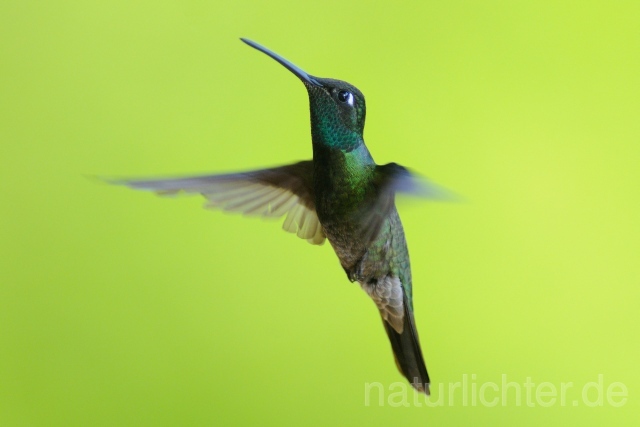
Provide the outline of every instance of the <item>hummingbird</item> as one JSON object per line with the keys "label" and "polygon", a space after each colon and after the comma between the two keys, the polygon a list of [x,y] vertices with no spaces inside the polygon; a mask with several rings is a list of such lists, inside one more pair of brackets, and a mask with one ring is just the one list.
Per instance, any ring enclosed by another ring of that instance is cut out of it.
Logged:
{"label": "hummingbird", "polygon": [[409,255],[402,225],[395,204],[395,195],[399,193],[428,198],[442,198],[443,190],[395,163],[377,165],[365,144],[363,136],[366,111],[364,94],[346,81],[312,76],[281,56],[253,41],[241,37],[243,42],[274,59],[300,79],[308,92],[311,123],[312,159],[283,166],[237,173],[205,175],[189,177],[122,180],[111,181],[134,189],[152,191],[160,195],[173,195],[179,193],[201,194],[206,200],[205,207],[264,217],[285,217],[283,228],[314,245],[322,245],[327,239],[333,248],[349,280],[358,283],[376,305],[391,346],[398,369],[417,391],[429,394],[430,381],[420,344],[413,311],[412,281]]}

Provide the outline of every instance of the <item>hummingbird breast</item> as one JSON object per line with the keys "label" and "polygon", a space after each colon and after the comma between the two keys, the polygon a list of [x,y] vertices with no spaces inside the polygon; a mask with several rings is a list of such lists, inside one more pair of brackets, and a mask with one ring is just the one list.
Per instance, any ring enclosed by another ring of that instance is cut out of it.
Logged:
{"label": "hummingbird breast", "polygon": [[362,282],[382,277],[390,273],[393,255],[391,249],[398,246],[406,248],[401,225],[395,207],[384,213],[382,219],[376,209],[380,195],[376,183],[376,166],[365,145],[361,144],[359,148],[350,152],[314,149],[314,186],[316,210],[324,232],[337,255],[350,280]]}

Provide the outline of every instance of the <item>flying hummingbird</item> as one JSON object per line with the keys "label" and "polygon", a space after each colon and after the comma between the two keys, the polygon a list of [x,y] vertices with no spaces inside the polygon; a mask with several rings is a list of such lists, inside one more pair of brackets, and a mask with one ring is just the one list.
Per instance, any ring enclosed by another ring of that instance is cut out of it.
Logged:
{"label": "flying hummingbird", "polygon": [[439,198],[444,194],[441,189],[412,174],[404,167],[394,163],[377,166],[366,146],[363,137],[366,110],[364,96],[360,90],[345,81],[312,76],[282,57],[253,41],[242,38],[243,42],[273,58],[301,80],[309,94],[313,159],[279,167],[238,173],[164,179],[124,180],[111,181],[136,189],[154,191],[164,196],[181,192],[202,194],[207,200],[206,207],[266,217],[286,217],[282,228],[315,245],[321,245],[328,239],[350,281],[357,282],[375,303],[379,311],[394,354],[397,367],[416,390],[429,394],[429,378],[420,345],[413,312],[412,283],[409,256],[403,229],[395,204],[395,195],[399,192],[421,197]]}

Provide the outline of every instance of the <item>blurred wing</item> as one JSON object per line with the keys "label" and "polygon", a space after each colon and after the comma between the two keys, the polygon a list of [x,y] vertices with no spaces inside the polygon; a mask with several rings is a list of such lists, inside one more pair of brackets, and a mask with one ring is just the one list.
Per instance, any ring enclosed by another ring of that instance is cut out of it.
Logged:
{"label": "blurred wing", "polygon": [[377,198],[367,205],[366,210],[362,215],[362,236],[369,242],[375,240],[386,220],[395,208],[395,194],[402,194],[414,197],[433,200],[448,201],[456,200],[456,196],[449,191],[417,175],[413,174],[406,168],[395,163],[390,163],[385,165],[377,167],[375,185],[377,193]]}
{"label": "blurred wing", "polygon": [[207,200],[205,208],[218,209],[250,215],[275,218],[287,215],[282,228],[313,244],[319,245],[324,243],[325,236],[316,213],[313,190],[313,161],[303,161],[292,165],[240,173],[202,176],[168,179],[134,180],[117,180],[110,183],[124,185],[134,189],[152,191],[163,196],[171,196],[179,193],[202,194]]}
{"label": "blurred wing", "polygon": [[458,197],[448,190],[433,183],[423,177],[412,173],[406,168],[395,163],[389,163],[378,167],[378,186],[381,194],[391,194],[400,193],[415,197],[441,201],[455,201]]}

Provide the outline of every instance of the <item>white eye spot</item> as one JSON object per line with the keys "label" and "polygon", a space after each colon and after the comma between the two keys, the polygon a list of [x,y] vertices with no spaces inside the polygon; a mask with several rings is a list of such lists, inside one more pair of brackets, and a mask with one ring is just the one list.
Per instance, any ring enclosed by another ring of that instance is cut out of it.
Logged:
{"label": "white eye spot", "polygon": [[354,98],[352,93],[348,93],[348,96],[346,101],[348,105],[353,106],[354,104]]}

